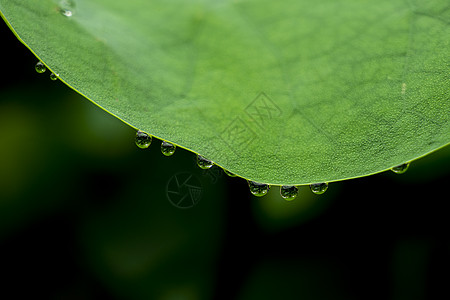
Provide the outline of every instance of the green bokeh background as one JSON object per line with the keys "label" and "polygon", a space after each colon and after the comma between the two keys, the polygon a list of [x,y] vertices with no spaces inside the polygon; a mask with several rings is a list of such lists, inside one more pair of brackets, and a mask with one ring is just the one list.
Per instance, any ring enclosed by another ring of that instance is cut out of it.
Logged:
{"label": "green bokeh background", "polygon": [[[218,169],[203,171],[198,168],[191,153],[178,149],[173,157],[164,157],[159,150],[160,141],[154,140],[149,150],[141,150],[134,145],[134,131],[59,82],[49,81],[49,73],[37,74],[34,70],[35,59],[2,22],[0,32],[3,77],[0,86],[0,261],[1,283],[0,298],[40,296],[49,299],[349,299],[417,299],[450,298],[449,289],[450,246],[447,189],[450,161],[448,147],[413,163],[407,173],[400,175],[388,173],[332,184],[325,195],[315,196],[305,187],[301,187],[299,197],[291,203],[281,200],[277,187],[272,188],[268,196],[257,198],[250,196],[245,180],[227,177]],[[202,187],[202,199],[191,209],[177,209],[167,200],[166,189],[169,179],[180,172],[190,173],[197,177]]]}

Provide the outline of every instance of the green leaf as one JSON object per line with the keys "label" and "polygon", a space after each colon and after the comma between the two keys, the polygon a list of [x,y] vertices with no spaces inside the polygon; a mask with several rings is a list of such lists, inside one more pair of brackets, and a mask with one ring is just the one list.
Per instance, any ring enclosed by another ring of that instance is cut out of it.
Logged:
{"label": "green leaf", "polygon": [[274,184],[300,184],[347,179],[376,173],[427,154],[448,144],[450,140],[449,115],[449,102],[450,7],[447,0],[422,1],[406,0],[328,0],[314,2],[303,0],[270,1],[264,0],[209,1],[205,0],[141,1],[72,0],[52,1],[0,0],[1,15],[20,40],[50,69],[66,84],[127,124],[207,157],[219,165],[247,179]]}

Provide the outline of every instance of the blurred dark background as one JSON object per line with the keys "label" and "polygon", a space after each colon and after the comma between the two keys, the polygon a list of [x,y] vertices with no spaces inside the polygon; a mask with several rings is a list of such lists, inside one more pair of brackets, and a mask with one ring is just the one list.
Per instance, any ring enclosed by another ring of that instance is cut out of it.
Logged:
{"label": "blurred dark background", "polygon": [[[0,299],[38,297],[52,299],[334,299],[450,299],[450,247],[447,186],[449,177],[450,155],[448,147],[412,163],[408,171],[400,176],[391,172],[332,184],[323,196],[314,195],[305,187],[301,187],[299,197],[291,203],[282,200],[276,187],[264,198],[251,197],[245,180],[227,177],[218,168],[203,172],[195,165],[193,154],[179,148],[173,157],[165,157],[159,152],[160,141],[154,139],[149,149],[141,150],[134,145],[134,130],[108,114],[60,82],[49,80],[49,71],[39,75],[33,68],[38,59],[17,40],[4,23],[0,21],[0,35],[3,72],[0,91]],[[191,209],[179,209],[169,202],[166,193],[169,180],[181,172],[195,175],[202,192],[201,200]]]}

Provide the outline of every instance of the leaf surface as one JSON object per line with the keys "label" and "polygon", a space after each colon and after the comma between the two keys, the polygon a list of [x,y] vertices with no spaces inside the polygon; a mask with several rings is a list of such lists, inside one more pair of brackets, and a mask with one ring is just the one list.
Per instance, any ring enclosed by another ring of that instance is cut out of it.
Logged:
{"label": "leaf surface", "polygon": [[173,0],[169,1],[44,0],[38,1],[0,0],[0,10],[3,18],[20,40],[67,85],[133,127],[205,156],[230,171],[248,179],[274,184],[303,184],[347,179],[376,173],[427,154],[448,144],[450,140],[449,120],[450,28],[450,6],[447,0],[422,1],[392,0],[325,0],[313,2],[304,0],[270,1],[266,0],[206,1]]}

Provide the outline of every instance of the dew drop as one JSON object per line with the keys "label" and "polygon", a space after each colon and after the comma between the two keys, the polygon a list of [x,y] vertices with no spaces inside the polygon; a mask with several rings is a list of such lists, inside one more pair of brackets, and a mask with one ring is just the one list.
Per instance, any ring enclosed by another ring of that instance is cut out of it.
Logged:
{"label": "dew drop", "polygon": [[74,9],[75,9],[75,2],[72,0],[61,0],[60,2],[59,9],[60,13],[65,16],[68,17],[72,17]]}
{"label": "dew drop", "polygon": [[39,73],[44,73],[46,71],[46,67],[43,63],[39,61],[39,62],[36,63],[35,68],[36,72]]}
{"label": "dew drop", "polygon": [[54,81],[56,81],[57,80],[59,75],[54,73],[51,73],[50,75],[50,79]]}
{"label": "dew drop", "polygon": [[325,193],[328,188],[328,184],[326,183],[314,183],[316,184],[311,184],[310,187],[311,191],[315,194],[319,195]]}
{"label": "dew drop", "polygon": [[236,174],[233,173],[225,169],[223,169],[224,173],[230,177],[236,177]]}
{"label": "dew drop", "polygon": [[142,149],[145,149],[149,147],[152,141],[152,137],[149,135],[141,131],[137,131],[135,141],[137,146]]}
{"label": "dew drop", "polygon": [[168,142],[164,141],[162,141],[161,146],[161,152],[166,156],[170,156],[174,154],[176,149],[176,146]]}
{"label": "dew drop", "polygon": [[406,172],[408,170],[410,163],[408,162],[409,163],[405,163],[392,168],[391,170],[395,173],[398,174],[402,174]]}
{"label": "dew drop", "polygon": [[71,17],[72,15],[72,11],[63,9],[61,9],[61,13],[65,16],[67,17]]}
{"label": "dew drop", "polygon": [[289,186],[285,185],[280,187],[280,193],[282,198],[288,201],[292,201],[293,200],[297,197],[298,193],[298,188],[295,186]]}
{"label": "dew drop", "polygon": [[207,169],[211,168],[214,164],[212,161],[205,158],[200,155],[198,155],[197,158],[197,165],[202,169]]}
{"label": "dew drop", "polygon": [[256,196],[260,197],[266,195],[270,188],[271,187],[267,184],[259,183],[252,181],[248,181],[249,188],[251,193]]}

